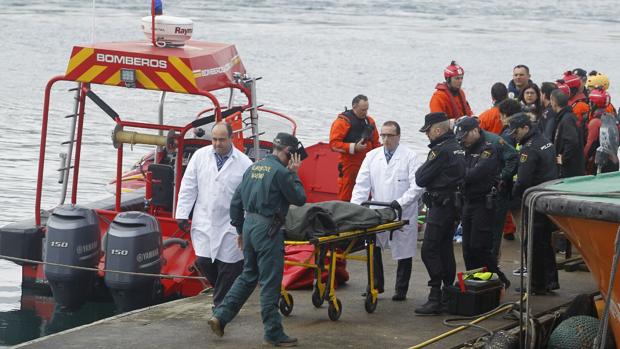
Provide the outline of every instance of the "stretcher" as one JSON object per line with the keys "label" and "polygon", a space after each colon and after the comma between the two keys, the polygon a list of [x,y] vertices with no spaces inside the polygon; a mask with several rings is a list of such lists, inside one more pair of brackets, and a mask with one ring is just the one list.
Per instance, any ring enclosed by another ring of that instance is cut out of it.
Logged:
{"label": "stretcher", "polygon": [[[378,300],[378,291],[374,282],[374,252],[377,234],[388,231],[392,232],[401,228],[405,225],[409,224],[408,220],[402,220],[401,211],[397,210],[397,220],[364,229],[336,233],[331,235],[314,238],[304,241],[285,241],[285,245],[313,245],[313,253],[307,260],[300,262],[284,260],[286,265],[300,266],[314,270],[314,286],[312,296],[312,304],[319,309],[327,299],[329,303],[328,314],[330,320],[337,321],[341,316],[343,307],[341,302],[336,296],[335,286],[336,262],[340,260],[355,260],[365,262],[367,267],[367,275],[368,279],[365,302],[365,310],[369,313],[374,313]],[[294,301],[292,296],[282,285],[279,307],[281,313],[285,316],[291,315],[294,305]],[[372,202],[367,202],[362,205],[385,206],[390,207],[390,203]],[[351,253],[363,250],[367,251],[365,255],[355,255]],[[322,276],[327,269],[327,277],[324,283]]]}

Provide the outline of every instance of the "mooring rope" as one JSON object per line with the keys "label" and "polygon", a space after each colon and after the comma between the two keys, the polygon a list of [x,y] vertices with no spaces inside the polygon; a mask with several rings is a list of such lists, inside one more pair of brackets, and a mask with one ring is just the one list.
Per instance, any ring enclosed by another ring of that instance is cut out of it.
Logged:
{"label": "mooring rope", "polygon": [[202,276],[191,276],[168,274],[158,274],[148,273],[132,272],[115,270],[86,267],[65,264],[41,261],[23,258],[8,256],[4,255],[0,255],[0,259],[5,259],[13,261],[35,264],[49,265],[52,266],[64,267],[72,269],[110,273],[115,273],[119,274],[140,276],[161,278],[168,279],[180,278],[185,279],[208,280]]}

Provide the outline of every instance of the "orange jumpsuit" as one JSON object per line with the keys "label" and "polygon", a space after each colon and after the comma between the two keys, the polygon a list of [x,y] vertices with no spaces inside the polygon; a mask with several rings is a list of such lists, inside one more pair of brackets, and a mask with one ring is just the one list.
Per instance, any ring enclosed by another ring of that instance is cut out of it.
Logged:
{"label": "orange jumpsuit", "polygon": [[449,119],[455,119],[465,115],[469,116],[473,115],[473,113],[462,89],[459,89],[458,95],[454,97],[446,83],[438,83],[436,86],[436,90],[432,96],[429,104],[430,108],[430,112],[445,112]]}
{"label": "orange jumpsuit", "polygon": [[[329,144],[332,150],[340,153],[338,166],[339,172],[338,182],[339,186],[338,199],[344,201],[350,201],[355,181],[363,160],[367,152],[380,146],[378,132],[373,118],[369,116],[364,120],[358,119],[350,110],[338,115],[331,127]],[[355,152],[354,146],[362,137],[360,128],[367,127],[367,132],[365,144],[367,145],[366,149],[360,152]],[[372,127],[372,132],[369,131]]]}
{"label": "orange jumpsuit", "polygon": [[498,106],[494,106],[493,108],[487,110],[479,115],[479,119],[480,127],[484,130],[495,134],[500,135],[502,130],[504,126],[501,121],[500,114]]}
{"label": "orange jumpsuit", "polygon": [[[589,115],[590,111],[590,107],[586,102],[586,97],[583,92],[579,92],[569,100],[568,104],[572,106],[573,112],[577,118],[577,123],[578,127],[583,128],[587,125],[587,119]],[[585,123],[583,122],[585,118]]]}

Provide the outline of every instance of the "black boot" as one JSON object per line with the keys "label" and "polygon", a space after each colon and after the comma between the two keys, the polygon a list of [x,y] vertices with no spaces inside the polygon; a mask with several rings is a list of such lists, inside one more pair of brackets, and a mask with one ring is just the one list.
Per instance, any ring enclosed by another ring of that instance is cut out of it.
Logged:
{"label": "black boot", "polygon": [[431,288],[428,300],[424,305],[415,309],[415,313],[419,315],[438,315],[442,313],[441,304],[441,293],[442,295],[441,289],[437,288]]}

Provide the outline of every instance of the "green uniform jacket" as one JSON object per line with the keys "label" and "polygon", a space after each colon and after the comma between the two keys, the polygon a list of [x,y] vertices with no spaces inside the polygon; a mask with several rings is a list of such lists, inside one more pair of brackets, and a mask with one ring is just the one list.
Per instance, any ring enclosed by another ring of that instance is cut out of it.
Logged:
{"label": "green uniform jacket", "polygon": [[242,181],[235,191],[231,203],[230,210],[231,224],[236,227],[237,232],[241,234],[244,221],[244,211],[251,213],[256,213],[269,218],[277,216],[281,218],[283,222],[288,212],[289,204],[300,206],[306,202],[306,196],[301,182],[297,174],[285,167],[275,155],[269,155],[264,159],[257,162],[248,168],[244,174]]}
{"label": "green uniform jacket", "polygon": [[481,130],[486,140],[492,143],[494,147],[500,151],[499,155],[501,159],[501,179],[507,182],[511,181],[514,175],[516,174],[518,165],[518,153],[514,147],[507,143],[499,136],[490,132],[485,131]]}

